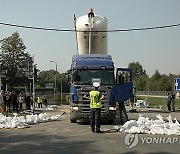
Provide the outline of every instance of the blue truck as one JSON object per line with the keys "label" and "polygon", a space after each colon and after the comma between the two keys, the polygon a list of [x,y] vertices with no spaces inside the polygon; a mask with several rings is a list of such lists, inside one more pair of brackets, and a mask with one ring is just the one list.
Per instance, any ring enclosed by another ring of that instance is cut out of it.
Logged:
{"label": "blue truck", "polygon": [[93,82],[99,82],[100,86],[98,90],[105,96],[105,99],[101,101],[102,103],[101,115],[103,121],[113,122],[116,116],[116,102],[123,102],[127,100],[132,97],[133,87],[132,77],[132,73],[131,69],[125,68],[118,68],[115,70],[114,64],[110,55],[102,54],[84,54],[80,55],[73,55],[69,76],[70,86],[70,119],[71,123],[74,123],[78,120],[85,119],[90,119],[90,100],[83,97],[83,96],[88,94],[93,88]]}
{"label": "blue truck", "polygon": [[78,120],[90,119],[90,100],[82,96],[87,95],[93,88],[93,82],[100,82],[99,92],[106,97],[102,101],[102,107],[101,112],[102,120],[110,122],[113,122],[116,116],[116,102],[123,102],[127,100],[132,97],[133,90],[132,75],[132,71],[127,68],[115,68],[112,58],[108,53],[107,42],[107,19],[102,16],[94,14],[92,7],[88,14],[80,17],[76,20],[75,14],[74,19],[75,26],[77,47],[78,55],[73,55],[71,66],[69,71],[70,93],[70,120],[73,124]]}

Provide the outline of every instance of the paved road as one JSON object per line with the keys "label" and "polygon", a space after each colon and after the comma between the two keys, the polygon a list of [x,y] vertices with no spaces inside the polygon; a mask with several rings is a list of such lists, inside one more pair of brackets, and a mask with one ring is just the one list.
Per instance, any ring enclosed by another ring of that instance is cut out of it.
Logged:
{"label": "paved road", "polygon": [[[79,123],[71,124],[69,121],[69,116],[67,113],[62,120],[53,122],[43,123],[30,126],[30,128],[22,129],[0,129],[0,154],[4,154],[9,153],[15,154],[24,153],[43,154],[76,153],[80,154],[83,153],[101,153],[114,154],[121,153],[132,154],[147,153],[151,154],[160,153],[170,154],[175,153],[179,154],[180,146],[180,142],[179,144],[180,137],[178,136],[153,135],[141,134],[137,136],[132,136],[129,138],[126,134],[118,133],[107,133],[101,134],[91,133],[90,128],[88,123]],[[130,147],[134,145],[130,144],[128,147],[125,143],[125,136],[127,140],[134,137],[131,141],[135,141],[134,143],[135,147]],[[141,113],[151,116],[156,115],[157,111],[153,112],[153,111],[148,112],[144,111]],[[138,113],[129,113],[130,119],[135,119],[138,117]],[[103,124],[102,129],[112,128],[115,125],[109,125]],[[173,113],[175,117],[175,114],[180,117],[180,113]],[[117,125],[118,116],[115,122]],[[160,114],[170,114],[164,112]],[[156,140],[161,140],[158,144]],[[57,110],[54,114],[58,114]]]}

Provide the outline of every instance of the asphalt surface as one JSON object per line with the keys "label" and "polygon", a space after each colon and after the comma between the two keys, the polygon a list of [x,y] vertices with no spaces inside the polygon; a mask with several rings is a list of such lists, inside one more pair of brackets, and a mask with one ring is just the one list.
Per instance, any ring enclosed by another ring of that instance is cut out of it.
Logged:
{"label": "asphalt surface", "polygon": [[[89,123],[80,122],[73,124],[70,123],[69,116],[68,112],[69,112],[68,106],[62,106],[56,110],[46,112],[49,114],[60,114],[65,113],[61,121],[58,121],[43,123],[32,125],[28,128],[22,129],[0,129],[0,154],[18,154],[23,153],[32,154],[42,154],[77,153],[79,154],[84,153],[99,153],[116,154],[120,153],[131,154],[147,153],[152,154],[158,153],[167,154],[171,154],[175,153],[179,154],[180,146],[180,136],[175,136],[159,135],[139,134],[134,138],[128,138],[127,134],[124,134],[120,132],[109,132],[106,130],[114,127],[112,126],[118,125],[119,116],[118,113],[114,124],[102,124],[102,130],[107,131],[101,134],[91,133]],[[161,114],[163,116],[167,116],[170,114],[173,118],[176,117],[180,121],[180,112],[171,112],[171,113],[165,111],[153,109],[138,109],[138,112],[134,113],[129,112],[128,114],[130,119],[138,119],[139,113],[154,119],[157,114]],[[129,139],[129,144],[125,143],[126,140]],[[159,139],[159,142],[156,141]]]}

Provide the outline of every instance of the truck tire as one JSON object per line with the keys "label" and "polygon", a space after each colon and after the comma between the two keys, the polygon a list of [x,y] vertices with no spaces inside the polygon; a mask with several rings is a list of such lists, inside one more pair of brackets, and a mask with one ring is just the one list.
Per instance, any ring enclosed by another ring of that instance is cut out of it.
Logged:
{"label": "truck tire", "polygon": [[74,119],[70,119],[71,123],[76,123],[76,120]]}

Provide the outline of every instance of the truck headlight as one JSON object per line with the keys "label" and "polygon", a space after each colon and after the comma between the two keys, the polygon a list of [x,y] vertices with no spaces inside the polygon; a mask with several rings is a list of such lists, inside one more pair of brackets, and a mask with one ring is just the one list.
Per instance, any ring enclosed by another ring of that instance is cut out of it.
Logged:
{"label": "truck headlight", "polygon": [[78,111],[78,107],[72,107],[72,110]]}
{"label": "truck headlight", "polygon": [[109,107],[109,110],[116,110],[116,107]]}

